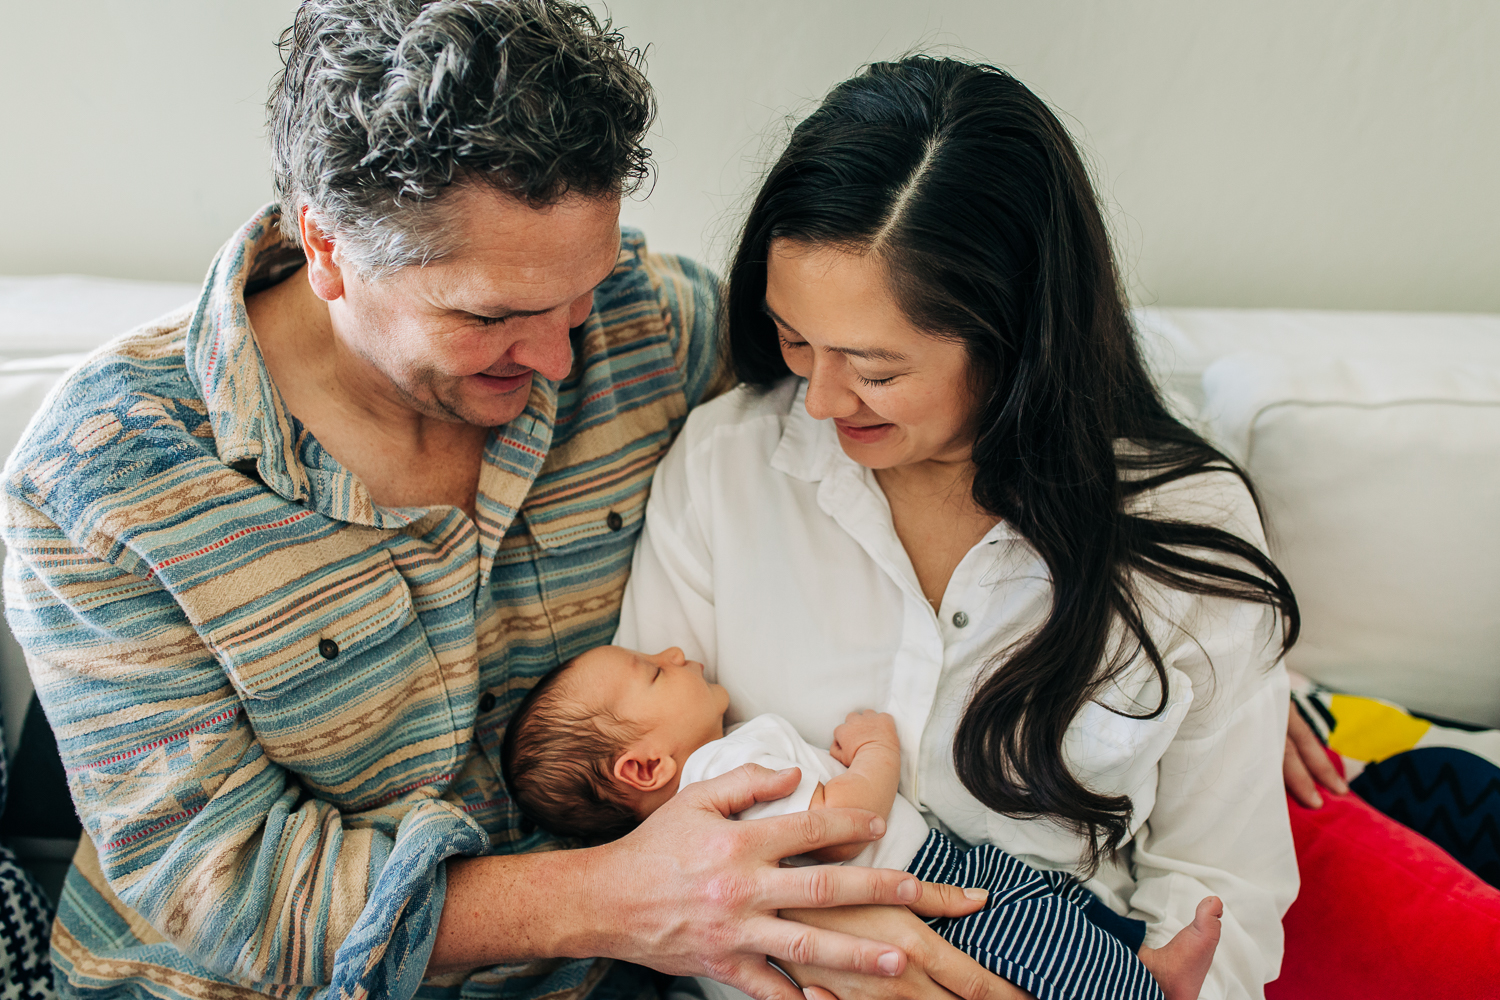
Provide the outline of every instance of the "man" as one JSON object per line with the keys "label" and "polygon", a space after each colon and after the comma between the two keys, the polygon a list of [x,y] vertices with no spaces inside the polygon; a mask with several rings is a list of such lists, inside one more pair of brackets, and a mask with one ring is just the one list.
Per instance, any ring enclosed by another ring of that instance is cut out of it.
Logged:
{"label": "man", "polygon": [[[7,609],[55,731],[86,832],[53,931],[59,990],[71,996],[414,996],[419,987],[455,996],[630,996],[654,988],[640,967],[565,956],[615,956],[673,973],[706,973],[768,999],[799,995],[764,959],[903,977],[909,992],[939,992],[901,949],[778,918],[781,907],[908,902],[925,892],[929,910],[961,906],[894,872],[778,870],[778,858],[880,833],[868,813],[735,825],[723,815],[791,790],[794,775],[740,774],[708,784],[615,845],[566,852],[517,813],[499,775],[503,725],[531,682],[559,661],[611,637],[653,466],[692,406],[720,388],[714,279],[690,262],[648,254],[640,237],[618,231],[619,197],[645,174],[652,99],[635,51],[565,0],[307,0],[284,41],[286,65],[270,103],[278,202],[259,212],[218,254],[197,305],[113,342],[68,379],[17,451],[6,486]],[[982,983],[944,951],[928,960]]]}

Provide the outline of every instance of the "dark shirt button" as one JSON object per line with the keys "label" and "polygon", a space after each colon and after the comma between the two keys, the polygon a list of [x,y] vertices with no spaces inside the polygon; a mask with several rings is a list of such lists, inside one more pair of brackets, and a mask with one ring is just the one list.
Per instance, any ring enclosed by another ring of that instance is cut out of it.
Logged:
{"label": "dark shirt button", "polygon": [[610,530],[615,531],[619,531],[623,525],[623,518],[618,512],[610,511],[606,518],[606,523]]}
{"label": "dark shirt button", "polygon": [[970,620],[968,615],[962,611],[958,611],[952,617],[952,624],[960,629],[966,627]]}
{"label": "dark shirt button", "polygon": [[486,692],[480,696],[478,705],[480,712],[487,713],[493,710],[496,704],[496,698],[492,692]]}
{"label": "dark shirt button", "polygon": [[325,638],[319,641],[318,649],[321,655],[326,659],[331,660],[337,657],[340,651],[338,644],[332,639]]}

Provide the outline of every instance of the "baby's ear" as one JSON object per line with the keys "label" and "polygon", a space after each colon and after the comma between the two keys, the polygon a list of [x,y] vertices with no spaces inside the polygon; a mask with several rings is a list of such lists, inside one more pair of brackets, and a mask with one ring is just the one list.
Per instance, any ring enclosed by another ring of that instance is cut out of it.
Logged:
{"label": "baby's ear", "polygon": [[677,772],[677,764],[670,755],[653,751],[650,747],[639,744],[628,750],[617,759],[613,768],[613,777],[628,787],[644,792],[657,791],[667,786]]}

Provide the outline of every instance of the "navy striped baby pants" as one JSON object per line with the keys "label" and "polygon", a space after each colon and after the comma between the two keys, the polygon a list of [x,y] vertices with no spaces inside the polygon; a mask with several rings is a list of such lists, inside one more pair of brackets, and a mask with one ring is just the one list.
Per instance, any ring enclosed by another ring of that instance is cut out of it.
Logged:
{"label": "navy striped baby pants", "polygon": [[990,895],[984,909],[961,918],[940,918],[928,921],[945,939],[995,973],[1033,994],[1039,1000],[1164,1000],[1160,988],[1136,954],[1144,935],[1144,923],[1117,916],[1069,874],[1034,869],[990,844],[963,850],[941,832],[934,829],[906,871],[925,881],[987,889]]}

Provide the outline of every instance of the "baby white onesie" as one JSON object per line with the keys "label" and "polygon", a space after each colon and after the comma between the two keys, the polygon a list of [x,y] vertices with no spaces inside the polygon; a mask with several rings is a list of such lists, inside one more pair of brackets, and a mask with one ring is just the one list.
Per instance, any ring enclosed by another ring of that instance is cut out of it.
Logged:
{"label": "baby white onesie", "polygon": [[[734,817],[740,820],[795,814],[808,809],[817,784],[826,782],[848,770],[825,750],[810,746],[786,720],[774,714],[763,714],[731,728],[726,735],[699,748],[684,761],[679,788],[716,777],[749,762],[776,770],[794,766],[801,769],[801,780],[796,790],[785,798],[757,803]],[[869,845],[846,864],[906,870],[928,838],[929,828],[917,808],[898,794],[889,815],[885,836]]]}

